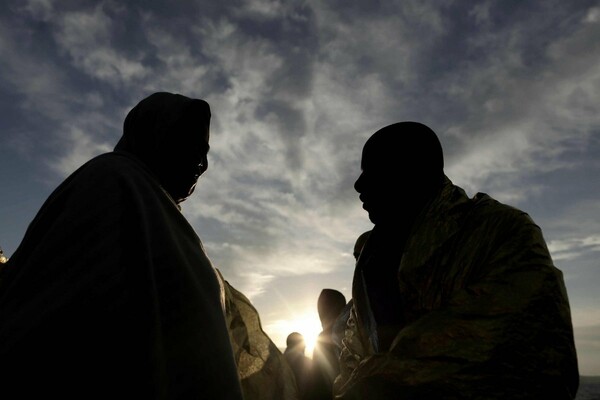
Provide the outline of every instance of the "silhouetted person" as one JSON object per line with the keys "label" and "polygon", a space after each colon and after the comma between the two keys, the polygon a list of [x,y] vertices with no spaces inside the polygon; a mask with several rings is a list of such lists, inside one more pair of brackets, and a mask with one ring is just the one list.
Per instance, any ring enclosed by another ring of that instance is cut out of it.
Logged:
{"label": "silhouetted person", "polygon": [[197,235],[181,213],[178,205],[193,192],[199,177],[208,167],[210,107],[205,101],[163,92],[145,98],[129,112],[125,120],[123,135],[113,151],[90,160],[71,175],[51,194],[29,226],[23,240],[0,277],[0,391],[21,398],[87,399],[92,398],[170,399],[181,398],[242,399],[241,392],[220,296],[220,287],[214,270]]}
{"label": "silhouetted person", "polygon": [[311,400],[332,399],[333,383],[339,372],[339,347],[334,343],[332,335],[334,323],[340,315],[346,304],[345,296],[339,291],[332,289],[323,289],[320,294],[318,300],[318,312],[323,330],[318,336],[313,353],[313,368],[311,382]]}
{"label": "silhouetted person", "polygon": [[[347,322],[349,318],[351,309],[353,303],[351,298],[344,307],[340,314],[334,323],[332,335],[332,339],[336,346],[341,350],[341,340],[343,339],[346,326]],[[365,244],[371,233],[371,230],[362,233],[356,240],[353,249],[353,257],[357,263],[360,255]]]}
{"label": "silhouetted person", "polygon": [[284,352],[284,356],[288,364],[291,368],[295,376],[300,399],[307,399],[307,390],[309,386],[312,366],[311,360],[305,355],[305,351],[306,347],[304,338],[299,332],[291,332],[286,339],[286,348]]}
{"label": "silhouetted person", "polygon": [[424,125],[413,122],[402,122],[385,127],[371,136],[364,145],[361,163],[362,174],[354,184],[364,208],[375,225],[356,266],[353,282],[353,304],[341,354],[341,373],[335,384],[336,394],[346,399],[574,399],[578,386],[578,373],[569,304],[561,272],[554,266],[540,229],[526,213],[498,202],[481,192],[471,199],[444,175],[442,147],[435,133]]}
{"label": "silhouetted person", "polygon": [[299,400],[298,389],[294,373],[284,356],[275,344],[263,330],[258,311],[244,294],[234,288],[221,274],[217,268],[219,280],[223,289],[222,293],[233,351],[240,377],[244,400]]}

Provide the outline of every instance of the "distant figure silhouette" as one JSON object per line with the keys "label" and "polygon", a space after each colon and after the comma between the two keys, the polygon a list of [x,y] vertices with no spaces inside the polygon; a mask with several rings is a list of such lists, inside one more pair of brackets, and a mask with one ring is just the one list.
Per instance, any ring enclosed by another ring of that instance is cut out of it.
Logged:
{"label": "distant figure silhouette", "polygon": [[354,186],[374,226],[357,263],[353,281],[353,304],[346,330],[341,357],[341,372],[335,383],[335,395],[343,399],[574,399],[578,386],[578,371],[569,304],[561,272],[554,266],[540,229],[526,213],[499,202],[480,192],[471,199],[444,175],[442,147],[435,133],[425,125],[414,122],[402,122],[382,128],[369,138],[363,148],[360,175]]}
{"label": "distant figure silhouette", "polygon": [[323,289],[320,294],[318,300],[318,312],[323,330],[319,335],[313,353],[313,368],[311,382],[311,392],[310,399],[314,400],[325,399],[332,399],[333,385],[334,380],[339,373],[339,347],[334,343],[332,334],[335,321],[340,315],[346,304],[345,296],[339,291],[332,289]]}
{"label": "distant figure silhouette", "polygon": [[87,399],[96,398],[166,399],[187,398],[242,399],[241,390],[222,306],[219,281],[197,235],[181,213],[178,205],[193,192],[197,181],[208,166],[210,107],[205,101],[160,91],[145,98],[130,111],[125,119],[123,135],[113,151],[96,157],[79,168],[51,194],[29,226],[22,242],[0,275],[0,360],[1,392],[24,398]]}
{"label": "distant figure silhouette", "polygon": [[286,348],[283,355],[294,373],[298,389],[300,399],[308,399],[307,394],[307,390],[309,386],[310,375],[312,367],[311,361],[305,354],[306,347],[303,335],[297,332],[291,332],[286,339]]}

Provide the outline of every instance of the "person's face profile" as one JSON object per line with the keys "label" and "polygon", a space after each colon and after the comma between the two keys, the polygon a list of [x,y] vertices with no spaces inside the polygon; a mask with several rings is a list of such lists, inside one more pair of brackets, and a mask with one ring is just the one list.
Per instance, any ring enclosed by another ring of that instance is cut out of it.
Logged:
{"label": "person's face profile", "polygon": [[208,168],[209,136],[209,130],[208,126],[203,126],[200,134],[197,127],[192,128],[188,127],[181,129],[192,129],[192,131],[181,136],[188,139],[175,143],[174,148],[170,150],[173,154],[164,178],[165,182],[164,185],[169,193],[178,204],[188,198],[194,191],[199,178]]}
{"label": "person's face profile", "polygon": [[361,164],[362,171],[354,185],[355,190],[359,193],[359,198],[363,204],[363,209],[368,212],[370,221],[376,224],[383,222],[387,219],[391,218],[400,211],[399,206],[402,202],[402,197],[405,196],[405,187],[403,183],[410,172],[408,168],[402,166],[400,160],[394,160],[386,159],[385,155],[378,152],[375,149],[366,147],[363,153]]}
{"label": "person's face profile", "polygon": [[192,157],[194,161],[195,169],[193,176],[194,176],[194,183],[190,188],[188,192],[187,196],[190,196],[194,191],[197,184],[198,179],[207,171],[208,167],[208,153],[210,148],[209,143],[209,129],[207,126],[204,130],[203,141],[200,142],[200,147],[196,154]]}

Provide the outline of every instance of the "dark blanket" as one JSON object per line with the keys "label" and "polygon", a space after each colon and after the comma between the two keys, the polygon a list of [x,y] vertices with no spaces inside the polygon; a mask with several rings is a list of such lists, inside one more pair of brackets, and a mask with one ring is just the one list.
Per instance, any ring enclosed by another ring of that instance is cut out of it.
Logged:
{"label": "dark blanket", "polygon": [[90,161],[73,174],[53,192],[30,225],[22,242],[0,277],[0,398],[31,398],[41,395],[45,398],[241,399],[240,386],[221,303],[217,277],[197,235],[174,203],[142,163],[132,156],[119,152],[104,154]]}

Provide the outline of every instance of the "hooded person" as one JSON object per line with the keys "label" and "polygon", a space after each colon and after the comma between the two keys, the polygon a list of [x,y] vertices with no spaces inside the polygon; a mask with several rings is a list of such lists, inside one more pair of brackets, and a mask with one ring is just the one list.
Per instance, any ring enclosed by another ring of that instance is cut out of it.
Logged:
{"label": "hooded person", "polygon": [[435,133],[425,125],[415,122],[400,122],[380,129],[368,139],[363,148],[360,175],[354,186],[374,226],[363,248],[355,268],[352,290],[352,306],[342,342],[340,361],[341,369],[334,386],[335,399],[355,399],[574,399],[578,388],[578,370],[569,303],[561,271],[555,267],[540,229],[525,212],[499,202],[481,192],[470,198],[444,174],[442,147]]}
{"label": "hooded person", "polygon": [[198,178],[207,168],[210,109],[205,101],[160,91],[147,97],[132,109],[125,119],[123,136],[113,151],[96,157],[83,165],[54,190],[29,226],[21,243],[0,275],[0,372],[3,394],[11,393],[17,398],[120,398],[164,399],[185,398],[242,399],[241,391],[221,301],[221,291],[217,275],[196,233],[181,213],[178,205],[193,192]]}
{"label": "hooded person", "polygon": [[339,348],[334,341],[333,334],[334,324],[346,306],[346,298],[342,293],[334,289],[325,288],[321,292],[318,298],[317,305],[318,313],[323,330],[319,334],[316,341],[312,359],[313,365],[309,398],[313,400],[328,400],[332,398],[333,383],[339,372]]}

